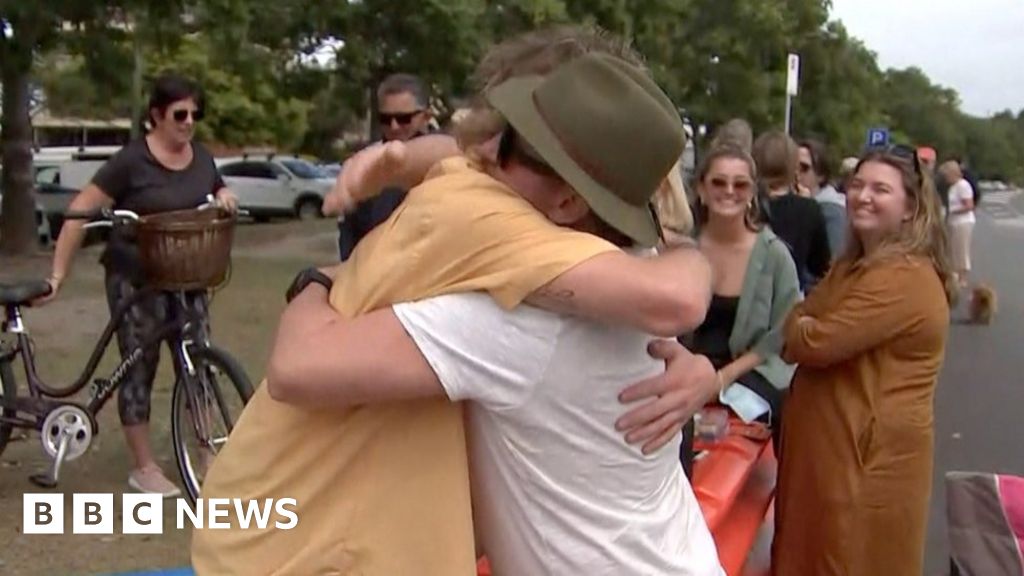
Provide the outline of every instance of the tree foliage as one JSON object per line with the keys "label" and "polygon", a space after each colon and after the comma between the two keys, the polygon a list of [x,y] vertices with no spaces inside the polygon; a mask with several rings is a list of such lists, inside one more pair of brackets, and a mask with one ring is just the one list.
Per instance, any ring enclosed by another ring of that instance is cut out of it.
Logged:
{"label": "tree foliage", "polygon": [[[414,72],[430,82],[442,107],[450,109],[452,99],[469,95],[472,68],[490,44],[519,32],[554,23],[591,23],[631,39],[664,89],[694,124],[706,126],[709,132],[731,117],[747,118],[758,131],[783,126],[786,54],[793,51],[802,55],[801,93],[793,100],[793,133],[825,140],[836,157],[859,153],[869,127],[884,126],[909,144],[934,146],[942,157],[963,156],[982,177],[1024,180],[1024,111],[979,119],[962,113],[956,92],[934,84],[920,69],[880,70],[875,55],[839,23],[829,21],[829,0],[321,0],[118,0],[98,3],[85,0],[0,0],[0,17],[14,25],[14,40],[0,38],[0,53],[5,85],[34,81],[43,87],[53,112],[77,116],[122,117],[130,107],[135,49],[141,51],[147,79],[168,68],[194,75],[209,93],[209,113],[200,137],[232,145],[271,145],[331,156],[331,146],[343,132],[362,125],[375,108],[373,86],[390,72]],[[24,138],[21,110],[7,111],[30,90],[5,90],[4,131],[8,138]],[[5,188],[25,188],[19,170],[5,170]],[[330,62],[310,66],[305,56],[334,51]],[[5,156],[5,165],[24,163],[19,148]]]}
{"label": "tree foliage", "polygon": [[[0,19],[5,30],[0,36],[0,82],[3,86],[3,113],[0,122],[0,138],[2,145],[3,180],[0,186],[4,192],[0,233],[0,251],[11,253],[26,253],[33,248],[35,235],[31,186],[31,128],[29,112],[33,66],[44,51],[62,47],[73,54],[85,57],[85,66],[106,61],[108,43],[123,37],[126,23],[136,14],[171,22],[185,7],[184,0],[112,0],[105,2],[82,0],[0,0]],[[96,70],[111,71],[105,64]]]}

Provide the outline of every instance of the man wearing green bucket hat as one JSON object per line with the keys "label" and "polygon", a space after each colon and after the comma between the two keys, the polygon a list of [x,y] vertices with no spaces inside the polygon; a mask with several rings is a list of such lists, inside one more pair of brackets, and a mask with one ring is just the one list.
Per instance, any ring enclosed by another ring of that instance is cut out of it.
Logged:
{"label": "man wearing green bucket hat", "polygon": [[[623,408],[622,386],[661,373],[665,365],[648,355],[649,334],[524,306],[507,311],[480,292],[461,292],[385,307],[353,319],[343,319],[327,305],[326,291],[313,285],[297,295],[293,309],[285,314],[271,355],[268,382],[271,395],[286,402],[323,407],[341,407],[437,397],[455,402],[466,401],[475,522],[479,539],[497,574],[677,574],[709,576],[723,574],[711,536],[678,461],[679,435],[665,448],[648,455],[623,443],[615,424]],[[588,53],[543,76],[514,77],[490,90],[485,97],[507,122],[493,158],[483,168],[487,175],[515,192],[554,223],[596,235],[619,246],[640,249],[656,245],[660,231],[650,198],[683,150],[683,130],[673,104],[640,69],[612,56]],[[311,319],[331,317],[331,329],[308,336]]]}
{"label": "man wearing green bucket hat", "polygon": [[657,85],[641,70],[612,56],[593,54],[570,63],[546,77],[532,76],[512,78],[488,92],[487,99],[506,119],[514,131],[533,148],[532,152],[564,180],[586,203],[596,216],[641,246],[656,246],[660,232],[650,202],[653,194],[680,156],[685,145],[684,129],[674,106]]}

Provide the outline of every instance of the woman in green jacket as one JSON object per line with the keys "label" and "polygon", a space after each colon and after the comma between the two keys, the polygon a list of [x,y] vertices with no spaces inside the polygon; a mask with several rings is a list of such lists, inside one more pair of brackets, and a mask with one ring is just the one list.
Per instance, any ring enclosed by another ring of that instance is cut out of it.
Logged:
{"label": "woman in green jacket", "polygon": [[786,245],[767,227],[760,223],[756,193],[756,167],[750,155],[739,148],[723,146],[709,152],[698,172],[698,203],[696,212],[699,246],[713,268],[713,297],[705,321],[692,336],[691,351],[707,356],[717,370],[722,391],[719,401],[730,406],[742,419],[765,421],[777,433],[783,398],[794,372],[794,366],[784,363],[780,357],[782,345],[781,332],[787,313],[801,299],[796,268]]}

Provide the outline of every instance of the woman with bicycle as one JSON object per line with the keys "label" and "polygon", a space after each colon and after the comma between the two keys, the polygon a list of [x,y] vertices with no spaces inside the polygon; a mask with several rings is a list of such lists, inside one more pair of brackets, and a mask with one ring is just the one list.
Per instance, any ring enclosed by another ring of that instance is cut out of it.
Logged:
{"label": "woman with bicycle", "polygon": [[[164,75],[156,81],[149,101],[147,117],[151,129],[144,137],[129,143],[105,164],[75,198],[68,209],[72,212],[87,212],[102,208],[128,210],[144,215],[197,208],[212,194],[221,207],[233,211],[237,209],[237,197],[224,185],[208,149],[193,141],[196,122],[202,120],[204,102],[201,90],[194,83],[175,75]],[[134,467],[129,476],[129,485],[139,491],[173,497],[181,492],[165,475],[155,460],[149,441],[150,398],[159,360],[159,348],[145,351],[141,361],[133,365],[120,387],[118,400],[119,414],[127,442],[134,459]],[[101,260],[104,267],[107,299],[111,313],[142,288],[143,282],[138,250],[130,233],[121,228],[114,228]],[[121,355],[127,355],[160,326],[168,313],[170,302],[165,293],[155,292],[129,308],[117,334]],[[67,220],[58,237],[49,284],[52,290],[46,301],[58,295],[85,234],[82,220]],[[205,321],[208,317],[206,292],[197,291],[187,294],[187,305]]]}

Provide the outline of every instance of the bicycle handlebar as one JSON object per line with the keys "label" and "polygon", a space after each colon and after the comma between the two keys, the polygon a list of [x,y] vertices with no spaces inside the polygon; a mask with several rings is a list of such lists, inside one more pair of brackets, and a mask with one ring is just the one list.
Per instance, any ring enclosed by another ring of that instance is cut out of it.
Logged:
{"label": "bicycle handlebar", "polygon": [[[220,202],[212,195],[207,195],[206,200],[208,201],[197,208],[199,210],[216,209],[221,207]],[[237,207],[234,211],[236,216],[248,216],[250,215],[249,211]]]}
{"label": "bicycle handlebar", "polygon": [[88,229],[102,227],[112,227],[117,223],[135,222],[139,220],[140,216],[135,212],[128,210],[114,210],[107,208],[100,208],[100,209],[85,211],[69,211],[64,214],[65,220],[84,220],[87,222],[82,228]]}
{"label": "bicycle handlebar", "polygon": [[[112,227],[117,224],[140,221],[141,217],[136,212],[128,210],[115,210],[108,208],[98,208],[93,210],[83,211],[67,211],[64,215],[65,220],[84,220],[88,223],[84,224],[85,229],[100,227]],[[220,205],[213,196],[209,194],[206,198],[207,202],[197,207],[198,210],[218,209]],[[238,215],[249,215],[246,210],[237,210]]]}
{"label": "bicycle handlebar", "polygon": [[102,208],[88,211],[68,211],[64,213],[64,220],[84,220],[89,221],[97,219],[103,216],[104,212],[110,211],[109,209]]}

